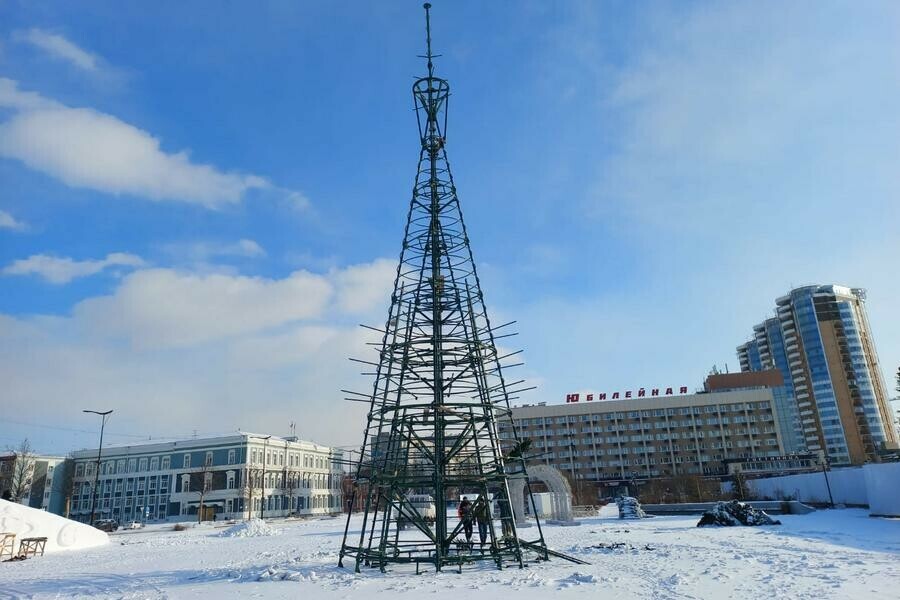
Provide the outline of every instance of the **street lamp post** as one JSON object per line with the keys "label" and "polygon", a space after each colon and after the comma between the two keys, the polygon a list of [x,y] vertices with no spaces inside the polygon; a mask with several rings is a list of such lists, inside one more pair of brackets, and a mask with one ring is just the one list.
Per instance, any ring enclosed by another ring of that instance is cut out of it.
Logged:
{"label": "street lamp post", "polygon": [[825,481],[826,486],[829,497],[829,502],[830,508],[834,508],[834,503],[831,489],[827,471],[829,466],[827,457],[826,456],[822,462],[822,470]]}
{"label": "street lamp post", "polygon": [[96,462],[94,488],[92,496],[90,519],[90,525],[94,525],[95,512],[98,494],[98,488],[102,449],[103,436],[106,419],[114,410],[103,411],[87,410],[86,409],[82,412],[96,414],[101,416],[101,423],[100,438],[97,458]]}

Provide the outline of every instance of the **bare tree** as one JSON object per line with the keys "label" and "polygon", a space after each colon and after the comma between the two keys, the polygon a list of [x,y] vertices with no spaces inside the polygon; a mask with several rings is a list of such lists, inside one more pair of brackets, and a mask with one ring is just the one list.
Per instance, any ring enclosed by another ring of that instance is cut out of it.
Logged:
{"label": "bare tree", "polygon": [[202,522],[204,510],[204,499],[209,492],[213,490],[213,477],[212,462],[205,460],[203,465],[191,474],[190,485],[190,491],[199,492],[198,522]]}
{"label": "bare tree", "polygon": [[62,478],[58,479],[54,476],[53,485],[53,490],[61,491],[65,500],[64,508],[65,512],[64,517],[69,518],[71,503],[74,493],[75,486],[74,479],[74,472],[75,466],[71,453],[63,464],[61,468],[64,468],[64,474]]}
{"label": "bare tree", "polygon": [[35,454],[29,441],[26,437],[16,448],[11,449],[15,455],[10,489],[11,493],[11,501],[18,502],[29,492],[32,483],[32,479],[34,468]]}
{"label": "bare tree", "polygon": [[250,466],[248,466],[244,480],[243,492],[243,496],[246,500],[246,503],[244,507],[247,513],[247,519],[249,520],[253,518],[253,502],[254,490],[257,486],[257,480],[261,475],[262,469]]}
{"label": "bare tree", "polygon": [[283,488],[287,491],[288,497],[288,514],[291,514],[294,510],[294,501],[295,489],[297,486],[296,478],[298,474],[295,469],[289,469],[286,467],[284,471]]}

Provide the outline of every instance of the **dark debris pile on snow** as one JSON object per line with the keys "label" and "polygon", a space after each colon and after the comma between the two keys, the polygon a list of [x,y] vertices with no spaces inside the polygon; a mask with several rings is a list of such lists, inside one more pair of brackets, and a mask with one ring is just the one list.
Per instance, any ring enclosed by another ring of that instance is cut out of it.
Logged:
{"label": "dark debris pile on snow", "polygon": [[642,510],[640,503],[636,498],[628,496],[621,496],[616,499],[620,519],[635,519],[648,518],[649,516]]}
{"label": "dark debris pile on snow", "polygon": [[613,542],[611,543],[600,543],[590,547],[593,550],[608,553],[618,551],[626,551],[639,550],[652,551],[656,549],[655,547],[650,544],[646,544],[641,547],[636,547],[629,543],[623,542]]}
{"label": "dark debris pile on snow", "polygon": [[739,525],[748,526],[771,525],[781,525],[780,521],[772,518],[762,510],[755,509],[748,504],[734,500],[730,502],[718,502],[711,510],[704,513],[697,525],[698,527],[711,526],[734,526]]}

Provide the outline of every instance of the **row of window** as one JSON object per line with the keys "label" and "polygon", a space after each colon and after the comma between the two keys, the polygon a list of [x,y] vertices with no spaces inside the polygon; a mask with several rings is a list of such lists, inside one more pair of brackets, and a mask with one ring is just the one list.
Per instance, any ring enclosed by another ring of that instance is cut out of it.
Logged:
{"label": "row of window", "polygon": [[[164,476],[159,478],[158,482],[156,477],[151,477],[148,482],[143,479],[120,479],[114,480],[110,479],[99,481],[100,494],[110,494],[115,492],[134,491],[143,492],[145,487],[150,494],[154,494],[158,484],[160,493],[167,493],[169,486],[169,476]],[[75,484],[75,495],[80,490],[82,496],[90,495],[93,489],[93,481],[80,482]]]}
{"label": "row of window", "polygon": [[516,426],[533,426],[598,421],[607,421],[658,417],[682,415],[696,415],[714,413],[741,412],[757,410],[765,411],[771,408],[770,402],[766,401],[754,402],[661,409],[652,409],[637,411],[625,411],[565,416],[528,418],[515,420]]}
{"label": "row of window", "polygon": [[326,457],[296,452],[251,448],[251,454],[250,463],[277,466],[302,467],[308,468],[323,469],[329,468],[330,462],[330,458]]}
{"label": "row of window", "polygon": [[[289,466],[301,466],[309,468],[326,469],[330,464],[329,458],[293,452],[288,453],[271,450],[264,453],[263,449],[251,449],[251,463],[256,464],[266,464],[274,466],[285,466],[286,456]],[[171,455],[138,458],[107,460],[102,462],[100,473],[106,475],[121,474],[161,470],[165,471],[171,468]],[[75,469],[75,477],[93,476],[96,463],[86,461],[77,463]],[[237,464],[237,449],[228,449],[226,464],[230,465]],[[189,468],[201,465],[192,465],[192,453],[184,453],[182,460],[182,468]],[[213,451],[206,451],[202,465],[208,466],[213,465]]]}
{"label": "row of window", "polygon": [[[171,456],[160,456],[127,459],[109,460],[101,462],[100,475],[109,475],[162,470],[170,470]],[[75,467],[75,477],[90,476],[94,475],[96,462],[78,462]],[[233,460],[233,451],[229,451],[229,459]],[[190,456],[185,456],[189,467]]]}
{"label": "row of window", "polygon": [[[755,454],[748,452],[739,452],[731,453],[704,455],[699,456],[701,463],[697,462],[696,456],[675,456],[673,461],[670,456],[663,459],[652,457],[645,460],[640,458],[632,459],[627,458],[612,460],[598,460],[582,462],[562,462],[555,464],[558,468],[566,471],[573,470],[632,467],[639,467],[644,469],[640,476],[646,476],[646,470],[653,466],[662,466],[674,464],[680,464],[697,465],[705,463],[714,463],[710,465],[703,465],[703,472],[714,473],[722,472],[725,468],[715,465],[727,459],[752,459]],[[772,451],[765,454],[767,456],[777,456],[779,451]],[[635,471],[634,476],[639,475]]]}

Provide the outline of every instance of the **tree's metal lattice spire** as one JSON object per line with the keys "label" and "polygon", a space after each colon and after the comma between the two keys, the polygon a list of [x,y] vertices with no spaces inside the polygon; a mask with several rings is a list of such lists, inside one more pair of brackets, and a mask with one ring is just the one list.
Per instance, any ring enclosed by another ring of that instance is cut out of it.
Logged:
{"label": "tree's metal lattice spire", "polygon": [[[425,3],[427,76],[414,82],[413,92],[421,149],[394,289],[377,361],[366,362],[374,367],[374,390],[365,397],[370,406],[360,459],[356,466],[354,494],[363,499],[364,511],[360,530],[351,531],[349,514],[339,560],[354,559],[356,571],[362,564],[383,569],[390,563],[432,564],[437,571],[447,566],[479,561],[493,561],[498,568],[549,557],[538,522],[534,541],[520,539],[510,501],[508,477],[524,477],[524,459],[504,456],[496,420],[510,417],[510,402],[525,382],[508,383],[502,371],[516,351],[501,357],[496,340],[513,335],[490,324],[446,152],[449,84],[434,75],[429,4]],[[463,494],[474,497],[474,512],[483,514],[488,508],[493,517],[488,524],[488,544],[465,545],[460,520],[446,512],[447,502]]]}

